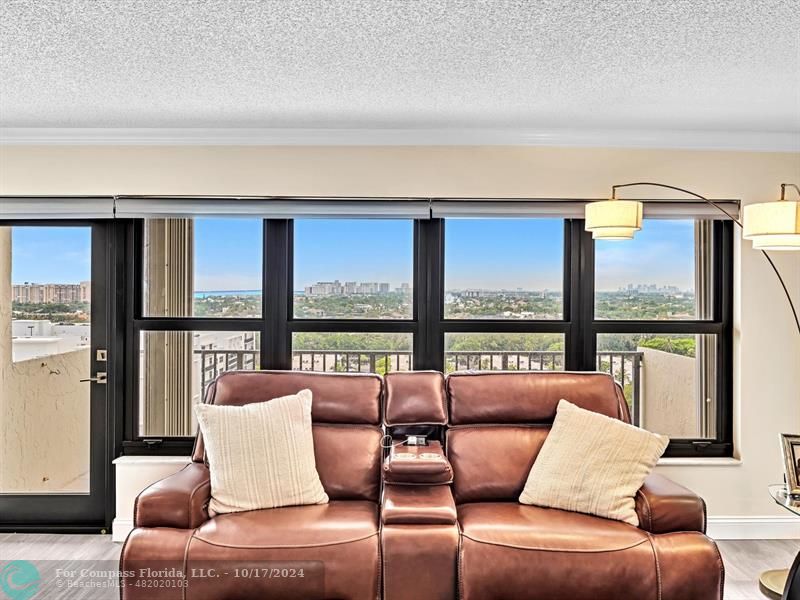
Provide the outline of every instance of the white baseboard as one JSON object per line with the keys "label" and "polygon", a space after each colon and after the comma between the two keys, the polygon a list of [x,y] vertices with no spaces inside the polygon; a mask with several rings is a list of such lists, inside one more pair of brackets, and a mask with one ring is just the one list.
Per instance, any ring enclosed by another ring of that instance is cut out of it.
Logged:
{"label": "white baseboard", "polygon": [[708,517],[707,532],[710,537],[721,540],[744,539],[800,539],[800,517],[788,516],[712,516]]}
{"label": "white baseboard", "polygon": [[112,525],[112,542],[124,542],[130,532],[133,528],[133,520],[125,518],[114,518]]}

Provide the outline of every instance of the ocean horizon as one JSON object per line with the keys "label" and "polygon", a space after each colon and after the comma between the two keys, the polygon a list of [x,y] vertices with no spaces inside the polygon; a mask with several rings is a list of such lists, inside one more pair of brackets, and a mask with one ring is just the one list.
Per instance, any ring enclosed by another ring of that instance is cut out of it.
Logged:
{"label": "ocean horizon", "polygon": [[[194,299],[202,299],[213,296],[258,296],[262,295],[262,290],[199,290],[194,292]],[[295,290],[293,295],[303,295],[305,291],[301,290]]]}

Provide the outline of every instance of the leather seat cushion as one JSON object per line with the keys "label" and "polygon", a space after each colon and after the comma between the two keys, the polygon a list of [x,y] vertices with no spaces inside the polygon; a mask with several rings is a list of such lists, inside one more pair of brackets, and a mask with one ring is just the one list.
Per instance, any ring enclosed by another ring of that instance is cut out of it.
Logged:
{"label": "leather seat cushion", "polygon": [[[202,569],[214,569],[227,575],[220,577],[190,577],[185,600],[263,600],[268,597],[286,600],[376,600],[380,589],[380,549],[378,504],[366,501],[333,501],[328,504],[268,509],[216,516],[197,529],[188,546],[186,554],[187,567],[193,574]],[[237,572],[258,573],[262,576],[235,576]],[[292,576],[302,570],[302,577]]]}
{"label": "leather seat cushion", "polygon": [[659,600],[657,568],[653,550],[646,534],[627,524],[591,516],[509,502],[469,504],[457,507],[462,536],[458,563],[461,600],[609,600],[616,599]]}
{"label": "leather seat cushion", "polygon": [[[715,544],[701,533],[681,533],[653,536],[629,524],[583,514],[506,502],[463,504],[457,507],[461,538],[458,564],[460,600],[617,600],[626,598],[642,600],[721,600],[722,566]],[[687,582],[686,569],[689,565],[695,575]]]}
{"label": "leather seat cushion", "polygon": [[622,550],[647,542],[647,534],[642,530],[620,522],[577,513],[507,502],[503,503],[477,503],[458,506],[458,518],[463,535],[478,542],[502,545],[523,549],[570,552],[609,552]]}
{"label": "leather seat cushion", "polygon": [[352,542],[377,534],[379,527],[378,504],[366,501],[333,501],[328,504],[286,507],[242,512],[215,516],[197,529],[194,537],[211,544],[242,548],[268,548],[309,546],[320,546]]}

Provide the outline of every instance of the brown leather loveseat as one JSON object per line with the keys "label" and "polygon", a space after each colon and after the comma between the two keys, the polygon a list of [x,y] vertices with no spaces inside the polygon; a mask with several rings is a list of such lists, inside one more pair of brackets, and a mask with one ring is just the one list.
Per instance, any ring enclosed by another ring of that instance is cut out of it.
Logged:
{"label": "brown leather loveseat", "polygon": [[[315,450],[321,480],[332,501],[327,505],[271,509],[208,518],[209,483],[201,438],[197,440],[192,463],[182,471],[148,488],[137,500],[134,531],[129,536],[121,556],[123,599],[149,598],[270,599],[413,600],[721,600],[724,571],[715,543],[705,536],[705,505],[695,494],[658,475],[651,475],[635,499],[640,526],[569,512],[517,503],[532,463],[545,440],[560,399],[623,421],[631,420],[622,392],[608,375],[596,373],[455,373],[445,378],[438,372],[393,373],[386,376],[273,372],[223,374],[205,401],[233,404],[261,401],[308,388],[312,389]],[[381,473],[383,429],[398,436],[423,428],[434,442],[425,451],[442,453],[441,461],[392,463],[390,454]],[[231,569],[263,565],[307,565],[309,577],[304,580],[234,577]],[[225,576],[189,579],[190,587],[158,587],[159,575],[139,573],[143,565],[186,572],[216,566]]]}

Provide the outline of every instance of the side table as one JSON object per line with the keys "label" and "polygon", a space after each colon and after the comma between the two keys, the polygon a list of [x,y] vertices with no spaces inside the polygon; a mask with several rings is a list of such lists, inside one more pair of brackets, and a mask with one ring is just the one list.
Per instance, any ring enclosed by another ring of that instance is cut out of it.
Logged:
{"label": "side table", "polygon": [[[798,554],[790,568],[766,571],[759,577],[759,588],[765,596],[774,600],[800,600],[800,554]],[[775,502],[800,517],[800,497],[794,497],[788,494],[785,484],[775,484],[768,487],[771,496]]]}

